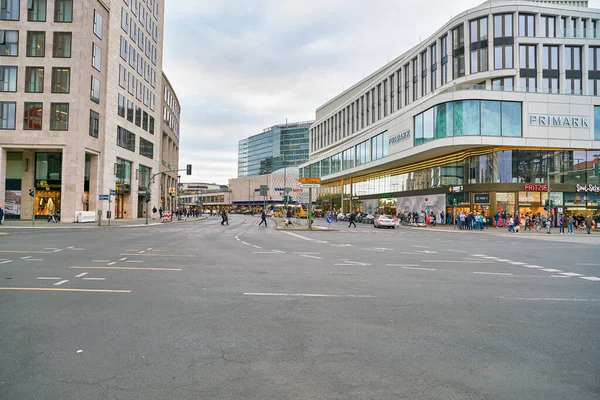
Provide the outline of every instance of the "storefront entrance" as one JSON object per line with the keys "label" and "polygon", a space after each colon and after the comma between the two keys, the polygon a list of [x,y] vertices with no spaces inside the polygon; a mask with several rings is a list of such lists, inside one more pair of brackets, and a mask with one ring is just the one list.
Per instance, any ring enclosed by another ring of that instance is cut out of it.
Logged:
{"label": "storefront entrance", "polygon": [[117,219],[123,219],[124,217],[124,212],[123,208],[124,200],[125,196],[121,194],[117,194],[115,197],[115,214],[114,218]]}

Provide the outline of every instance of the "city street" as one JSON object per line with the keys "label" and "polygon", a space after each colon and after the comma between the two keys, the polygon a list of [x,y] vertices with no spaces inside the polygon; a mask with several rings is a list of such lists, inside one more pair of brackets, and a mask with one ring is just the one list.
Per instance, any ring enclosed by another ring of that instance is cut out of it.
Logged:
{"label": "city street", "polygon": [[376,229],[365,223],[349,229],[346,221],[332,224],[338,231],[286,231],[258,225],[261,218],[231,214],[229,225],[222,226],[218,217],[185,223],[135,227],[96,227],[73,229],[10,229],[0,242],[0,399],[437,399],[599,399],[600,391],[600,235],[508,235],[503,229],[478,232],[410,228]]}

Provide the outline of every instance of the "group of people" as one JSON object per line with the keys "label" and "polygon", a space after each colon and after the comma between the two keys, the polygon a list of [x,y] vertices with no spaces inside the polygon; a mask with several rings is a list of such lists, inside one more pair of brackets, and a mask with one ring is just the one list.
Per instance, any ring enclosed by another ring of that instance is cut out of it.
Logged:
{"label": "group of people", "polygon": [[482,230],[488,228],[487,219],[484,215],[479,212],[474,213],[472,212],[466,213],[461,211],[456,218],[456,225],[457,229],[462,230]]}

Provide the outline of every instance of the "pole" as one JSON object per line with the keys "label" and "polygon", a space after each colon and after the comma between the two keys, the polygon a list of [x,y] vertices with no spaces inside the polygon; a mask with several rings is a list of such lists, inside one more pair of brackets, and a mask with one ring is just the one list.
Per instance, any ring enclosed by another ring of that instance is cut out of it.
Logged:
{"label": "pole", "polygon": [[308,213],[308,228],[309,230],[312,229],[312,188],[309,188],[309,192]]}
{"label": "pole", "polygon": [[250,206],[250,180],[248,180],[248,209],[249,211],[251,207]]}
{"label": "pole", "polygon": [[[148,225],[148,205],[149,203],[147,198],[144,199],[146,203],[145,208],[145,224]],[[148,185],[147,191],[150,191],[150,182]]]}
{"label": "pole", "polygon": [[32,208],[32,226],[35,226],[35,209],[36,203],[35,196],[36,192],[36,188],[34,185],[33,189]]}
{"label": "pole", "polygon": [[547,159],[547,197],[548,207],[547,212],[548,210],[547,225],[547,234],[551,234],[551,208],[550,195],[551,191],[550,182],[550,161],[548,157]]}

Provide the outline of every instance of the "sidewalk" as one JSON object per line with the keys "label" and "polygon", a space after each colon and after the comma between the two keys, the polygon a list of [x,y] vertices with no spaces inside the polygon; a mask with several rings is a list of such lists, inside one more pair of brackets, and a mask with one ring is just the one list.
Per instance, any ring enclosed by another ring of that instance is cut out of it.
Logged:
{"label": "sidewalk", "polygon": [[110,219],[110,227],[106,218],[102,218],[102,225],[98,227],[98,222],[91,223],[53,223],[46,220],[36,220],[34,227],[31,220],[3,220],[0,228],[0,232],[12,229],[73,229],[108,228],[123,228],[148,226],[165,225],[189,222],[194,222],[209,218],[206,216],[202,216],[197,218],[189,217],[186,220],[182,219],[179,222],[175,216],[172,222],[161,223],[159,219],[148,218],[148,225],[145,224],[145,218],[125,219]]}

